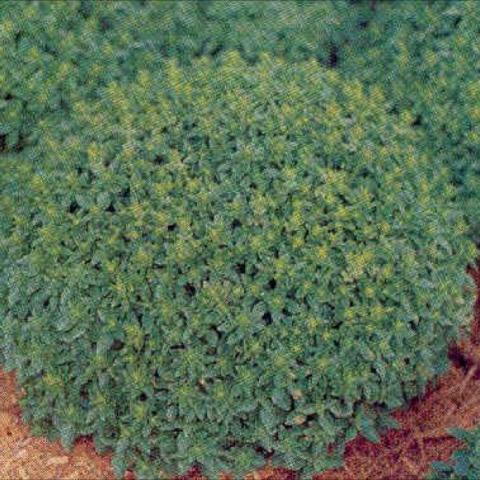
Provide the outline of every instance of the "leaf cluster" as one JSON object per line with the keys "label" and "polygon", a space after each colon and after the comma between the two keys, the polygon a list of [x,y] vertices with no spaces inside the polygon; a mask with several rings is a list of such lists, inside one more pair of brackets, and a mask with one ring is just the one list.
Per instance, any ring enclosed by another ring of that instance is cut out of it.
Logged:
{"label": "leaf cluster", "polygon": [[[457,206],[449,169],[425,147],[426,131],[412,127],[410,116],[391,113],[384,89],[328,68],[333,35],[348,43],[345,26],[367,12],[363,5],[345,7],[344,2],[68,2],[32,2],[19,8],[16,2],[0,4],[0,93],[2,97],[0,139],[0,361],[16,373],[26,393],[21,406],[35,432],[44,432],[70,446],[78,435],[92,435],[99,450],[113,449],[116,474],[132,466],[140,478],[165,478],[199,463],[211,478],[226,470],[239,477],[266,461],[311,473],[340,465],[344,443],[359,433],[376,442],[382,429],[393,425],[388,412],[424,390],[426,383],[447,368],[447,347],[468,320],[472,297],[464,267],[475,251],[465,234],[467,226]],[[227,20],[236,27],[225,34]]]}

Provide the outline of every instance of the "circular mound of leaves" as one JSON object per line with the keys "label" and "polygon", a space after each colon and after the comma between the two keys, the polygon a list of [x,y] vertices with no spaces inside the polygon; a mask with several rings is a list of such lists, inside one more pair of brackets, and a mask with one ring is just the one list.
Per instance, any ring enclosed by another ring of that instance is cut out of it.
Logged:
{"label": "circular mound of leaves", "polygon": [[1,247],[0,332],[3,359],[8,368],[15,368],[26,394],[22,402],[25,416],[37,431],[60,437],[68,447],[78,435],[93,435],[98,449],[113,449],[117,475],[132,466],[140,478],[165,478],[198,462],[212,479],[222,470],[240,476],[266,461],[310,473],[339,465],[343,444],[359,432],[375,441],[378,430],[390,423],[386,412],[422,391],[428,381],[447,367],[447,346],[467,320],[470,306],[464,269],[474,249],[465,236],[466,224],[450,204],[454,189],[447,184],[448,172],[415,150],[416,130],[385,111],[383,94],[375,88],[368,96],[357,81],[346,82],[314,61],[290,66],[265,55],[252,67],[232,51],[215,63],[203,58],[184,68],[169,60],[156,72],[141,70],[135,78],[108,82],[95,99],[64,98],[71,108],[64,118],[39,122],[38,144],[21,155],[2,158],[1,198]]}

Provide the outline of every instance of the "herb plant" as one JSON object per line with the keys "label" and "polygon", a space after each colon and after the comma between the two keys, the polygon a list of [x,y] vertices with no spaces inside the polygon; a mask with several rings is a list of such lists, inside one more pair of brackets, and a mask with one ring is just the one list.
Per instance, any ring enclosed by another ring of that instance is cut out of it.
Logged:
{"label": "herb plant", "polygon": [[[466,225],[449,200],[454,191],[446,184],[447,173],[415,150],[416,132],[385,112],[381,90],[369,96],[357,81],[348,82],[312,61],[291,65],[264,55],[255,66],[248,66],[238,53],[229,52],[217,64],[203,57],[184,69],[170,59],[159,72],[141,71],[131,82],[112,81],[98,92],[99,101],[82,101],[73,96],[70,113],[56,131],[47,121],[31,154],[2,160],[4,168],[23,173],[10,176],[0,198],[5,213],[3,244],[2,349],[6,366],[17,370],[26,395],[22,403],[25,417],[37,430],[59,436],[68,447],[78,435],[92,434],[99,449],[114,448],[117,474],[133,465],[141,478],[181,472],[197,461],[213,479],[222,469],[240,475],[260,465],[268,455],[273,463],[310,473],[339,465],[343,443],[358,432],[375,441],[378,429],[388,421],[387,411],[422,391],[428,381],[447,367],[446,348],[468,318],[470,304],[464,267],[473,249],[462,234]],[[329,443],[337,446],[336,456],[326,451]]]}
{"label": "herb plant", "polygon": [[[411,115],[393,113],[384,86],[335,70],[335,45],[347,45],[358,20],[374,14],[365,5],[340,2],[79,2],[3,2],[0,10],[0,362],[14,370],[26,394],[22,401],[24,415],[36,433],[45,433],[69,447],[79,435],[92,435],[99,450],[113,449],[117,476],[132,466],[139,478],[166,478],[198,462],[213,480],[221,470],[240,476],[266,461],[310,473],[341,465],[343,445],[358,433],[376,442],[382,429],[394,424],[387,413],[423,391],[426,383],[447,368],[447,346],[468,322],[472,297],[464,267],[475,254],[451,181],[451,171],[438,148],[434,156],[427,147],[436,129],[413,128]],[[265,28],[249,27],[253,17]],[[305,12],[311,23],[303,29]],[[223,25],[235,25],[227,34]]]}

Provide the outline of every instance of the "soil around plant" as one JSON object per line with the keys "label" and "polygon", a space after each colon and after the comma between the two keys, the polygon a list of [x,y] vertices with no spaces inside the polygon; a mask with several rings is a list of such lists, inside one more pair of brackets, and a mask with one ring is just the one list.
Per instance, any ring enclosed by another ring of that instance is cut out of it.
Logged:
{"label": "soil around plant", "polygon": [[[428,388],[425,395],[412,401],[409,406],[392,414],[401,427],[397,430],[391,430],[382,436],[380,444],[375,444],[359,436],[347,444],[344,468],[331,470],[315,476],[313,480],[421,480],[428,472],[432,461],[446,461],[461,443],[448,434],[448,429],[453,427],[472,428],[480,423],[480,263],[476,267],[468,270],[476,282],[478,295],[475,307],[470,337],[451,347],[450,354],[452,365],[448,372]],[[93,441],[88,438],[80,438],[70,452],[62,448],[59,442],[50,442],[43,438],[32,436],[28,426],[23,423],[18,403],[21,393],[16,387],[15,374],[0,371],[0,479],[8,480],[114,480],[110,455],[100,455],[95,452]],[[266,469],[248,474],[245,480],[296,480],[298,475],[286,469]],[[193,469],[176,480],[205,480],[197,469]],[[123,480],[134,480],[133,474],[128,471]],[[226,475],[223,480],[231,480]]]}

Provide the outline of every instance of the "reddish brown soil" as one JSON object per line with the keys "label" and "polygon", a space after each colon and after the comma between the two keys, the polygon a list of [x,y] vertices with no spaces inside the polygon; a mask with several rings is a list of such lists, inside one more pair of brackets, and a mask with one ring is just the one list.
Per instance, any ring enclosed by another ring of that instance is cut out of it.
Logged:
{"label": "reddish brown soil", "polygon": [[6,374],[0,370],[0,479],[5,480],[18,480],[83,479],[94,479],[105,480],[114,478],[110,466],[109,457],[96,455],[91,442],[83,439],[77,442],[72,452],[66,452],[58,442],[49,442],[45,439],[31,436],[29,429],[21,420],[20,410],[17,402],[18,394],[15,387],[15,379],[13,374]]}
{"label": "reddish brown soil", "polygon": [[[477,300],[471,338],[451,347],[452,367],[424,396],[412,402],[407,409],[398,411],[393,415],[400,424],[400,429],[390,431],[382,437],[381,443],[377,445],[358,437],[347,445],[344,469],[332,470],[316,476],[315,480],[414,480],[423,478],[428,471],[431,462],[435,460],[446,460],[460,444],[447,433],[447,429],[453,427],[470,428],[480,423],[480,269],[470,271],[477,284],[479,295]],[[32,437],[27,426],[23,424],[18,406],[14,375],[0,372],[0,479],[47,480],[56,479],[85,480],[114,479],[109,456],[96,454],[91,439],[80,439],[71,452],[66,452],[58,442],[49,442],[42,438]],[[295,480],[294,472],[266,469],[250,474],[246,480]],[[181,480],[198,480],[203,479],[197,472],[192,471]],[[132,479],[132,475],[128,473],[125,478]]]}

